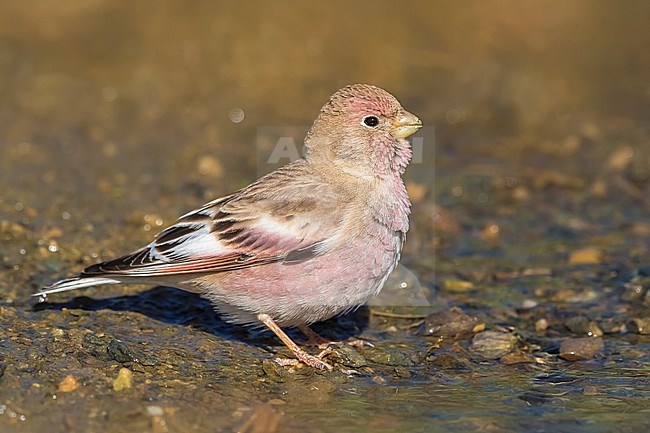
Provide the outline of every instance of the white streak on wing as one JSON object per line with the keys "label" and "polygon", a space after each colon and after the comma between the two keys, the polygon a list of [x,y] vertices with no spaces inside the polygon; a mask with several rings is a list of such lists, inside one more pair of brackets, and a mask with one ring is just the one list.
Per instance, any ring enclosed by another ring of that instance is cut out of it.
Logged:
{"label": "white streak on wing", "polygon": [[153,258],[163,261],[168,262],[178,258],[204,257],[207,256],[216,256],[232,251],[222,244],[213,233],[210,232],[206,225],[200,229],[183,237],[183,240],[179,244],[161,254],[155,250],[155,242],[151,244],[151,254]]}

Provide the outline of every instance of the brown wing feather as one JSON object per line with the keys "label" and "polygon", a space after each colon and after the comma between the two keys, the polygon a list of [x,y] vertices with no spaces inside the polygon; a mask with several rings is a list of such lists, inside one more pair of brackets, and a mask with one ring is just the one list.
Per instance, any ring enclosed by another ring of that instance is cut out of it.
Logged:
{"label": "brown wing feather", "polygon": [[[93,276],[120,275],[138,277],[223,272],[283,261],[287,264],[303,262],[324,253],[328,247],[328,240],[336,236],[343,223],[345,208],[337,208],[336,204],[342,202],[327,183],[317,181],[304,161],[300,160],[262,178],[248,187],[233,194],[213,201],[196,210],[181,217],[176,224],[160,232],[151,244],[132,253],[85,269],[81,275]],[[339,219],[331,218],[332,214],[339,215]],[[321,217],[328,213],[328,218]]]}

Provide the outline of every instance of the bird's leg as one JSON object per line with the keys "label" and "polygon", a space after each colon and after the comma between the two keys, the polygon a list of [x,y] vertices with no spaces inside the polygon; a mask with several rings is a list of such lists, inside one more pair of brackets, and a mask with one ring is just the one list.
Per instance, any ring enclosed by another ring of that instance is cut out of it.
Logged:
{"label": "bird's leg", "polygon": [[316,345],[319,349],[324,350],[330,345],[331,341],[326,339],[317,333],[308,326],[306,325],[299,325],[298,327],[301,332],[308,338],[307,342],[304,344],[311,345]]}
{"label": "bird's leg", "polygon": [[[257,318],[271,330],[294,354],[299,362],[302,362],[307,365],[318,369],[331,371],[333,367],[318,357],[309,354],[302,349],[294,342],[290,338],[270,316],[266,314],[258,314]],[[291,360],[279,359],[275,360],[282,365],[290,365],[298,363]],[[328,352],[324,351],[318,356],[325,356]]]}

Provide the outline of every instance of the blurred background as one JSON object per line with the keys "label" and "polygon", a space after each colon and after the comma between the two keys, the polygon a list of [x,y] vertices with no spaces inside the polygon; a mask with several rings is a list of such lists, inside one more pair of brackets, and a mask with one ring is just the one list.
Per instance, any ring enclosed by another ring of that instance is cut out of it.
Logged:
{"label": "blurred background", "polygon": [[[430,301],[439,305],[481,305],[487,309],[533,303],[584,302],[601,305],[600,311],[625,311],[609,279],[650,274],[650,49],[650,5],[647,1],[535,0],[326,2],[321,4],[285,0],[258,2],[61,0],[56,2],[0,1],[0,300],[5,304],[31,309],[28,295],[38,287],[80,270],[84,266],[138,247],[181,214],[213,198],[246,185],[269,168],[261,165],[260,152],[270,151],[266,131],[305,131],[334,90],[357,81],[386,88],[426,124],[422,159],[411,165],[405,176],[414,206],[412,223],[402,263],[417,276]],[[47,328],[49,317],[32,313],[28,322]],[[597,269],[577,276],[567,266],[593,265]],[[534,283],[509,280],[523,275],[552,279]],[[458,408],[467,407],[467,396],[458,394]],[[493,397],[487,396],[486,414],[492,413]],[[89,289],[86,296],[101,296],[99,289]],[[499,318],[517,316],[500,310]]]}

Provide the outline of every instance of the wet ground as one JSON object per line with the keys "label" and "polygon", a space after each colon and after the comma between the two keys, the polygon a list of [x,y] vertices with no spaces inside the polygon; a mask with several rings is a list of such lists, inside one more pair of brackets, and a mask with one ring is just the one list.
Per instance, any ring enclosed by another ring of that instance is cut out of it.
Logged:
{"label": "wet ground", "polygon": [[[124,6],[97,0],[83,3],[2,3],[0,12],[0,432],[281,432],[646,431],[650,426],[650,66],[647,3],[628,1],[625,6],[587,1],[519,3],[503,1],[474,2],[334,3],[318,8],[291,2],[272,2],[246,7],[233,3],[138,2]],[[301,134],[332,91],[351,82],[369,82],[389,89],[428,126],[415,142],[421,151],[405,176],[414,205],[412,223],[401,266],[378,301],[354,313],[314,326],[322,336],[339,342],[327,359],[337,367],[332,373],[276,365],[271,359],[290,354],[272,335],[221,322],[207,302],[194,295],[166,287],[100,287],[51,297],[40,305],[29,295],[44,285],[144,244],[182,213],[244,185],[271,169],[267,158],[278,136]]]}

